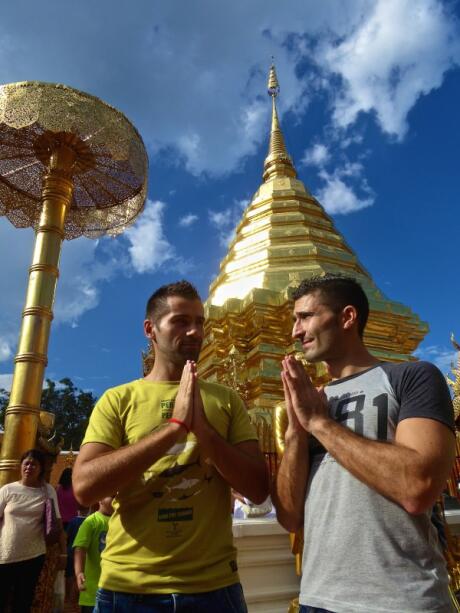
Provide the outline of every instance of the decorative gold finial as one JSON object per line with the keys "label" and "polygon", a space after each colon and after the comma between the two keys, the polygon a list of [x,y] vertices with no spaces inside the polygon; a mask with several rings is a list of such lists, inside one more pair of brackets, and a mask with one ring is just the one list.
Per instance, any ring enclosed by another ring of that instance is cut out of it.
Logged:
{"label": "decorative gold finial", "polygon": [[265,160],[263,177],[265,181],[277,177],[285,176],[290,177],[296,177],[296,172],[291,159],[286,150],[284,139],[280,126],[276,106],[276,99],[280,90],[275,68],[273,61],[269,71],[268,86],[268,93],[272,98],[272,118],[270,139],[268,155]]}
{"label": "decorative gold finial", "polygon": [[272,63],[269,74],[268,83],[267,89],[270,96],[275,97],[279,94],[280,89],[277,77],[274,63]]}

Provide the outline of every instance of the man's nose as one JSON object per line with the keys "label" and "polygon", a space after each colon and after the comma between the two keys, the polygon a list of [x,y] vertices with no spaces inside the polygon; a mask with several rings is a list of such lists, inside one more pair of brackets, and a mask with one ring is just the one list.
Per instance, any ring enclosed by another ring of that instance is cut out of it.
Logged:
{"label": "man's nose", "polygon": [[293,325],[292,334],[292,338],[296,339],[303,335],[303,330],[298,320],[296,320]]}
{"label": "man's nose", "polygon": [[197,336],[201,337],[203,334],[203,329],[201,325],[196,324],[192,324],[188,330],[187,333],[188,336]]}

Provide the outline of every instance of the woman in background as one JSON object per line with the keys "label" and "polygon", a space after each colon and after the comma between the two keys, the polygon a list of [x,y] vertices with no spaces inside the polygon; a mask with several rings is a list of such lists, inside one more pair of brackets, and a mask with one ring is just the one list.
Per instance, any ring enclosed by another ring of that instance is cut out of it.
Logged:
{"label": "woman in background", "polygon": [[44,513],[45,501],[47,497],[53,501],[57,517],[60,518],[55,489],[44,481],[45,465],[45,456],[40,450],[32,449],[25,452],[21,459],[21,480],[0,487],[0,613],[4,612],[10,600],[12,613],[29,613],[32,603],[35,587],[45,560],[46,547],[44,535]]}
{"label": "woman in background", "polygon": [[67,525],[74,517],[78,515],[78,504],[73,493],[72,482],[72,468],[65,468],[62,472],[56,489],[58,502],[63,524],[64,529],[66,529]]}

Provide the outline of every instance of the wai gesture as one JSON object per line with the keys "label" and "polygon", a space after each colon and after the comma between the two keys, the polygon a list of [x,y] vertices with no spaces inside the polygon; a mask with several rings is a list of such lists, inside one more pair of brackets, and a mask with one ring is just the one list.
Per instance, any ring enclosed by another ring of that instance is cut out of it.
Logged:
{"label": "wai gesture", "polygon": [[289,421],[289,430],[292,432],[300,432],[300,428],[310,433],[314,429],[315,425],[328,419],[328,413],[326,397],[322,388],[316,389],[305,371],[301,363],[296,360],[293,356],[286,356],[282,362],[282,369],[281,376],[283,384],[286,405]]}

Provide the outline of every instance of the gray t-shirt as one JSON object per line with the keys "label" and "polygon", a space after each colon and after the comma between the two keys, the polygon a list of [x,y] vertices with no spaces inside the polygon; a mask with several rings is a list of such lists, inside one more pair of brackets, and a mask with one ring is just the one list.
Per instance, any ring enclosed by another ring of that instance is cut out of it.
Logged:
{"label": "gray t-shirt", "polygon": [[[305,506],[305,540],[300,599],[301,604],[328,609],[337,613],[444,613],[452,611],[448,593],[448,579],[445,562],[438,543],[437,532],[430,520],[430,512],[413,517],[395,503],[377,493],[354,477],[332,458],[316,440],[312,439],[310,454],[311,467]],[[405,418],[422,417],[437,420],[454,429],[452,404],[447,386],[439,369],[426,362],[410,362],[401,364],[381,363],[361,373],[331,383],[325,388],[331,417],[357,433],[373,440],[393,441],[397,424]]]}

